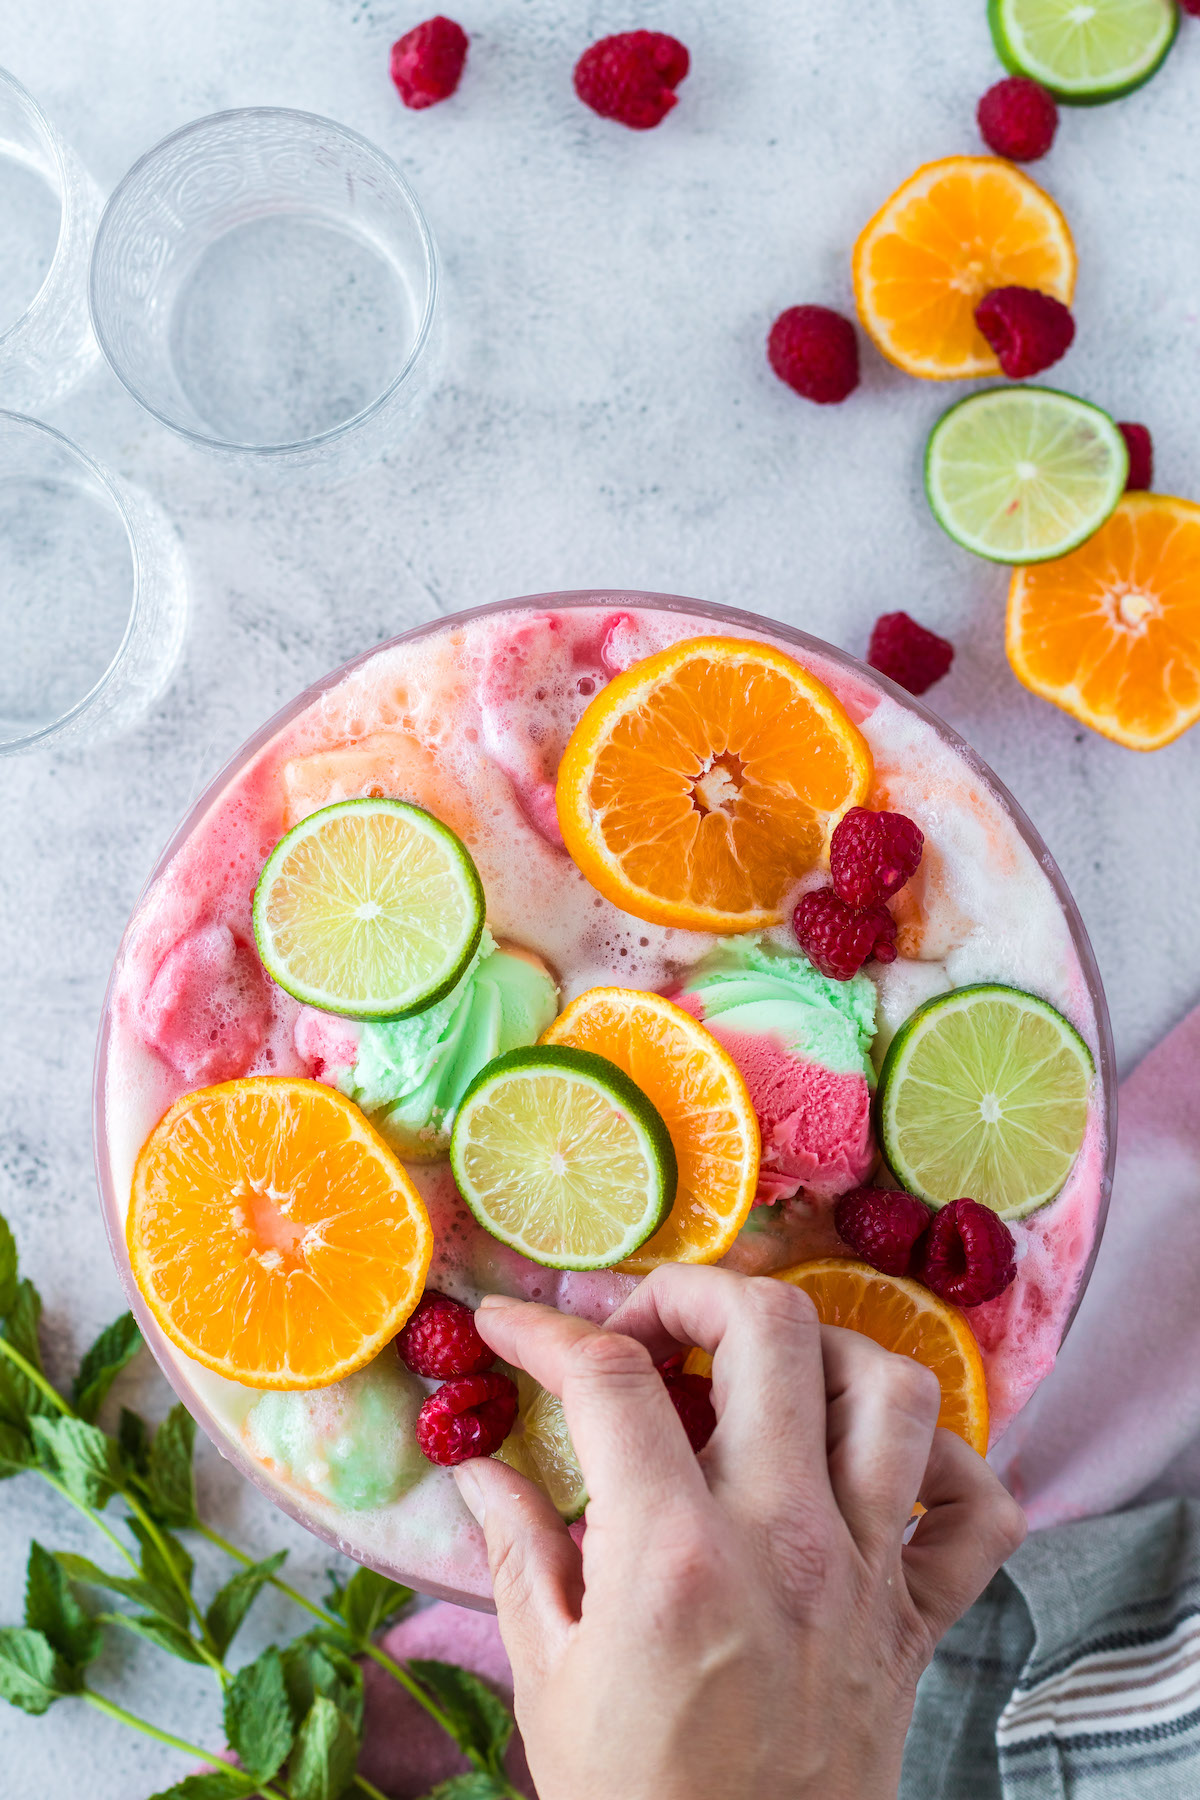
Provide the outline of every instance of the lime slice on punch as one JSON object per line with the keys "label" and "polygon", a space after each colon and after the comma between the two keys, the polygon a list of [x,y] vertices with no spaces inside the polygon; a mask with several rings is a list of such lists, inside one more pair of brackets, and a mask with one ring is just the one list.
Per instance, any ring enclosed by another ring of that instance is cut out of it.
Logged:
{"label": "lime slice on punch", "polygon": [[588,1498],[582,1474],[572,1446],[561,1401],[523,1371],[512,1370],[518,1389],[518,1416],[513,1431],[495,1454],[498,1458],[542,1487],[565,1522],[571,1523],[578,1519],[586,1508]]}
{"label": "lime slice on punch", "polygon": [[260,957],[271,978],[301,1002],[326,1011],[363,1019],[396,1019],[422,1011],[453,990],[478,948],[485,921],[482,883],[468,851],[452,831],[418,807],[387,798],[342,801],[310,815],[284,837],[267,860],[256,888],[253,917]]}
{"label": "lime slice on punch", "polygon": [[1036,79],[1063,103],[1083,105],[1099,104],[1122,97],[1142,85],[1157,71],[1173,42],[1179,21],[1175,0],[1041,0],[989,0],[989,20],[997,52],[1008,70]]}
{"label": "lime slice on punch", "polygon": [[1062,1015],[1037,996],[1001,985],[976,985],[937,996],[916,1011],[893,1040],[881,1069],[877,1102],[880,1140],[892,1172],[909,1191],[936,1207],[965,1196],[989,1206],[1003,1218],[1017,1219],[1049,1201],[1062,1189],[1084,1139],[1094,1076],[1092,1056],[1082,1038]]}
{"label": "lime slice on punch", "polygon": [[1117,424],[1099,408],[1055,389],[1015,386],[981,391],[950,408],[935,425],[926,450],[925,481],[930,506],[941,527],[962,547],[997,562],[1027,565],[1061,557],[1088,539],[1104,523],[1121,499],[1128,473],[1128,450]]}
{"label": "lime slice on punch", "polygon": [[677,1179],[676,1159],[665,1124],[650,1100],[615,1064],[590,1052],[550,1045],[512,1051],[491,1061],[468,1088],[455,1118],[450,1153],[453,1172],[461,1194],[479,1223],[494,1237],[537,1263],[562,1269],[583,1270],[612,1266],[631,1254],[664,1223],[675,1198]]}

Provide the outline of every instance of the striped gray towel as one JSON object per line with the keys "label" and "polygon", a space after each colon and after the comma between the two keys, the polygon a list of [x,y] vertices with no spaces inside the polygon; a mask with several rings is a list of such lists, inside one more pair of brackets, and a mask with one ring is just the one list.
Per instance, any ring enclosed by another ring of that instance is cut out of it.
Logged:
{"label": "striped gray towel", "polygon": [[944,1642],[921,1684],[905,1756],[900,1800],[1200,1800],[1200,1502],[1169,1500],[1118,1514],[1034,1533]]}

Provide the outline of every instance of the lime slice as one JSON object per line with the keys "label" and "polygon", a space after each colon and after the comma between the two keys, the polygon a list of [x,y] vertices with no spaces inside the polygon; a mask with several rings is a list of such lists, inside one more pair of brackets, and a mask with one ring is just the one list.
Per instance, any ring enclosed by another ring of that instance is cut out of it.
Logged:
{"label": "lime slice", "polygon": [[476,1218],[495,1238],[539,1264],[576,1271],[607,1267],[630,1255],[666,1221],[676,1194],[677,1170],[674,1151],[663,1119],[648,1098],[615,1064],[590,1052],[550,1045],[511,1051],[491,1061],[466,1091],[454,1122],[450,1154],[457,1186]]}
{"label": "lime slice", "polygon": [[981,556],[1007,564],[1032,564],[1060,557],[1082,544],[1104,523],[1121,499],[1128,473],[1128,450],[1117,424],[1099,408],[1054,389],[1017,386],[980,391],[951,407],[936,423],[926,451],[925,482],[930,506],[940,525],[959,545]]}
{"label": "lime slice", "polygon": [[574,1452],[561,1401],[523,1371],[511,1370],[518,1387],[518,1417],[512,1432],[496,1453],[496,1457],[542,1486],[564,1521],[572,1524],[586,1509],[588,1498],[581,1471]]}
{"label": "lime slice", "polygon": [[301,1002],[326,1011],[363,1019],[398,1019],[424,1010],[454,989],[477,950],[483,930],[485,904],[481,881],[470,855],[456,835],[421,808],[387,798],[340,801],[309,816],[283,837],[266,862],[256,889],[252,918],[261,959],[272,979]]}
{"label": "lime slice", "polygon": [[1084,1139],[1094,1075],[1093,1057],[1079,1034],[1053,1007],[1034,995],[1001,985],[974,985],[932,998],[916,1011],[895,1036],[882,1066],[878,1095],[879,1133],[885,1156],[896,1178],[912,1193],[937,1206],[965,1196],[987,1205],[1005,1219],[1018,1219],[1052,1199],[1062,1189]]}
{"label": "lime slice", "polygon": [[1063,103],[1090,105],[1117,99],[1139,87],[1155,73],[1169,51],[1179,24],[1176,0],[1014,0],[989,0],[989,20],[997,51],[1008,70],[1034,78]]}

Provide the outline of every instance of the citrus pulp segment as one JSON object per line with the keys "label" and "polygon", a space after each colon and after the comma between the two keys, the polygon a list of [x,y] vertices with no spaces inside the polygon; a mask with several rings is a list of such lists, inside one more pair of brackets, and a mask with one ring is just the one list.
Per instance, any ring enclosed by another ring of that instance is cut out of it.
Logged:
{"label": "citrus pulp segment", "polygon": [[886,358],[913,376],[944,380],[999,374],[999,362],[974,320],[975,308],[990,291],[1007,286],[1032,287],[1069,305],[1074,291],[1077,258],[1067,222],[1052,198],[1026,175],[999,158],[958,156],[924,165],[892,195],[859,236],[852,256],[855,296],[861,323]]}
{"label": "citrus pulp segment", "polygon": [[791,888],[825,854],[832,830],[846,811],[864,800],[872,776],[871,756],[865,740],[832,692],[790,657],[768,645],[740,639],[688,639],[638,663],[609,683],[591,702],[570,738],[557,777],[557,813],[567,850],[591,884],[617,907],[650,922],[716,933],[740,932],[781,922]]}
{"label": "citrus pulp segment", "polygon": [[1120,501],[1128,474],[1128,448],[1117,424],[1098,407],[1053,389],[1015,386],[977,392],[948,410],[935,425],[927,447],[924,478],[930,506],[941,527],[962,547],[995,562],[1029,564],[1060,558],[1096,533]]}
{"label": "citrus pulp segment", "polygon": [[484,924],[483,886],[468,851],[452,831],[417,806],[384,797],[341,801],[309,815],[286,834],[267,859],[254,894],[254,927],[260,955],[271,978],[305,1005],[362,1019],[402,1018],[430,1006],[454,988],[478,948]]}
{"label": "citrus pulp segment", "polygon": [[567,1047],[536,1047],[504,1053],[484,1068],[467,1090],[455,1119],[449,1156],[459,1190],[477,1220],[492,1236],[538,1264],[580,1271],[611,1266],[636,1250],[667,1218],[676,1194],[676,1160],[669,1133],[652,1102],[620,1068],[603,1056]]}
{"label": "citrus pulp segment", "polygon": [[126,1232],[132,1270],[151,1313],[171,1342],[198,1362],[231,1380],[256,1388],[301,1389],[329,1385],[370,1362],[398,1332],[422,1293],[434,1241],[423,1204],[399,1160],[351,1102],[326,1085],[305,1079],[250,1077],[182,1094],[151,1133],[136,1162]]}
{"label": "citrus pulp segment", "polygon": [[[892,1353],[912,1357],[936,1373],[943,1393],[938,1425],[955,1432],[982,1455],[988,1449],[989,1415],[984,1366],[978,1344],[963,1314],[914,1280],[883,1274],[849,1257],[813,1260],[773,1272],[773,1277],[803,1288],[813,1301],[821,1323],[858,1331]],[[706,1351],[691,1349],[684,1363],[686,1372],[710,1376],[713,1359]]]}
{"label": "citrus pulp segment", "polygon": [[1026,687],[1093,729],[1129,748],[1146,751],[1166,746],[1200,718],[1200,505],[1168,496],[1136,492],[1125,495],[1103,527],[1075,553],[1053,564],[1015,570],[1009,590],[1006,649],[1014,672]]}
{"label": "citrus pulp segment", "polygon": [[1119,98],[1137,89],[1157,71],[1173,43],[1179,20],[1175,0],[1044,0],[989,0],[989,20],[998,55],[1010,71],[1035,79],[1064,104],[1095,105]]}
{"label": "citrus pulp segment", "polygon": [[588,1499],[585,1483],[572,1444],[561,1400],[523,1371],[512,1370],[518,1389],[518,1416],[513,1430],[495,1454],[498,1458],[542,1487],[564,1520],[570,1524],[582,1516]]}
{"label": "citrus pulp segment", "polygon": [[746,1085],[730,1054],[691,1014],[659,994],[611,987],[590,989],[570,1004],[543,1036],[543,1043],[598,1051],[616,1063],[654,1103],[670,1134],[678,1165],[678,1191],[671,1213],[653,1237],[625,1259],[624,1270],[642,1274],[664,1262],[714,1263],[731,1247],[753,1204],[758,1178],[760,1129]]}
{"label": "citrus pulp segment", "polygon": [[879,1133],[884,1154],[896,1178],[911,1192],[935,1206],[966,1196],[992,1208],[1004,1219],[1019,1219],[1052,1199],[1064,1185],[1084,1140],[1094,1077],[1093,1059],[1084,1041],[1064,1017],[1039,997],[1005,986],[979,984],[934,997],[915,1012],[893,1039],[881,1070],[878,1094]]}

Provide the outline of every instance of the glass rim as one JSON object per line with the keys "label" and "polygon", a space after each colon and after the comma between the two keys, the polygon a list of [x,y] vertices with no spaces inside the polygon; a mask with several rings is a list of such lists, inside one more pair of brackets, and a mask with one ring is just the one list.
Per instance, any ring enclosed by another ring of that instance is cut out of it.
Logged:
{"label": "glass rim", "polygon": [[[1081,915],[1057,864],[1027,814],[979,754],[930,707],[860,659],[822,639],[761,614],[682,596],[639,590],[585,589],[513,597],[437,616],[358,653],[284,705],[227,759],[183,816],[143,884],[126,923],[105,990],[93,1064],[92,1107],[94,1165],[104,1226],[116,1270],[138,1324],[169,1385],[224,1457],[274,1505],[331,1548],[345,1550],[338,1531],[312,1515],[299,1496],[274,1483],[218,1419],[192,1384],[146,1305],[132,1273],[111,1169],[106,1118],[107,1071],[113,989],[132,923],[151,888],[230,781],[248,767],[268,743],[297,716],[377,654],[495,614],[516,611],[613,606],[675,612],[748,628],[821,658],[872,685],[929,724],[993,792],[1051,884],[1077,954],[1096,1027],[1096,1064],[1105,1142],[1096,1230],[1058,1347],[1065,1341],[1088,1288],[1108,1216],[1116,1157],[1117,1095],[1115,1053],[1107,1003],[1096,960]],[[478,1610],[494,1610],[491,1601],[367,1557],[365,1564],[424,1593]]]}
{"label": "glass rim", "polygon": [[48,742],[74,722],[100,698],[116,675],[125,658],[143,600],[143,566],[136,528],[123,487],[111,472],[58,430],[25,414],[0,409],[0,429],[13,425],[50,440],[97,483],[109,500],[125,534],[131,557],[131,586],[129,608],[123,633],[106,667],[88,690],[64,712],[36,730],[11,739],[0,738],[0,757],[20,753]]}
{"label": "glass rim", "polygon": [[55,248],[46,272],[35,293],[20,314],[8,325],[0,329],[0,350],[22,329],[42,303],[43,298],[62,266],[69,230],[69,177],[63,139],[36,98],[8,69],[0,66],[0,84],[10,89],[32,116],[34,122],[43,134],[52,156],[58,181],[59,219]]}
{"label": "glass rim", "polygon": [[[412,187],[392,157],[357,130],[323,115],[295,108],[256,106],[228,109],[196,118],[170,133],[139,156],[109,195],[97,226],[90,254],[88,280],[88,310],[93,332],[109,366],[136,403],[175,434],[200,448],[271,460],[323,447],[350,433],[378,414],[410,377],[426,347],[431,332],[440,286],[436,245],[423,210]],[[114,229],[113,218],[118,203],[170,145],[227,122],[281,118],[331,130],[370,154],[398,189],[415,222],[424,255],[428,289],[424,309],[414,341],[399,371],[374,399],[350,417],[307,437],[268,443],[249,443],[192,429],[151,403],[123,367],[106,331],[97,301],[97,270],[102,247]]]}

